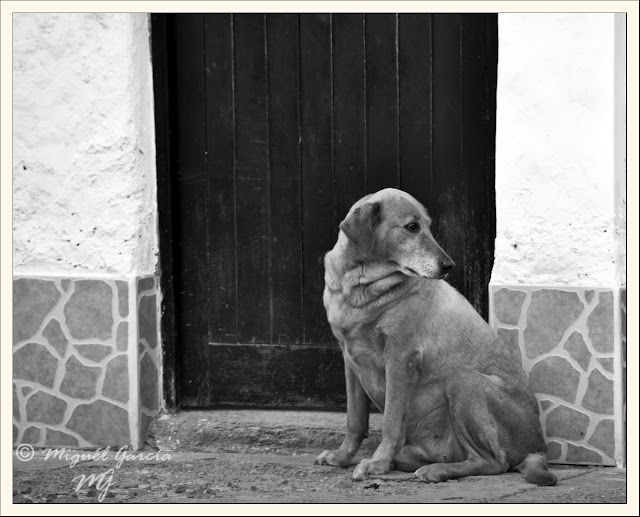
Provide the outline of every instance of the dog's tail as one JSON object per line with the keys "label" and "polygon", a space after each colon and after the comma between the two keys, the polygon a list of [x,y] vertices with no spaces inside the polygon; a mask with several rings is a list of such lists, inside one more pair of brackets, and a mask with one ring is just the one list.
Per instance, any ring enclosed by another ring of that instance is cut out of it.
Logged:
{"label": "dog's tail", "polygon": [[523,462],[516,467],[524,476],[525,481],[534,484],[542,486],[552,486],[557,483],[557,479],[555,475],[549,472],[546,460],[542,453],[532,453],[527,456]]}

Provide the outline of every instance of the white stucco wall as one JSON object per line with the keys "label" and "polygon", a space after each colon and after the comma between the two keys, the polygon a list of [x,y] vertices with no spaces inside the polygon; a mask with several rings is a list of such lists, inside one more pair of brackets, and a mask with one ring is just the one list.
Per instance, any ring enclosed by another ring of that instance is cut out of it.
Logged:
{"label": "white stucco wall", "polygon": [[13,256],[14,275],[152,274],[155,270],[157,249],[156,189],[152,75],[147,14],[120,13],[90,14],[75,13],[43,14],[13,14]]}
{"label": "white stucco wall", "polygon": [[615,102],[616,85],[621,79],[620,59],[616,77],[616,26],[614,14],[563,13],[559,14],[499,14],[499,54],[497,100],[496,167],[496,198],[497,230],[495,261],[492,278],[494,284],[572,285],[577,286],[616,286],[626,277],[625,266],[619,255],[624,252],[624,226],[619,172],[620,136],[620,103]]}

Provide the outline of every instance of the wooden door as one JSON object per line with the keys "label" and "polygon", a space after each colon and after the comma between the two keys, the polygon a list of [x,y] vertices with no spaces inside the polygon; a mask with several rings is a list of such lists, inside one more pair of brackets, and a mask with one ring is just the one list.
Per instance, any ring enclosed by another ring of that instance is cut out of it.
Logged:
{"label": "wooden door", "polygon": [[354,201],[366,194],[389,186],[406,190],[424,204],[435,219],[434,236],[458,265],[449,279],[486,318],[495,233],[494,166],[497,15],[471,14],[181,14],[152,16],[163,284],[167,310],[163,318],[176,324],[164,339],[174,394],[181,407],[218,407],[222,406],[338,408],[345,404],[342,357],[328,326],[322,303],[324,254],[336,243],[338,225]]}

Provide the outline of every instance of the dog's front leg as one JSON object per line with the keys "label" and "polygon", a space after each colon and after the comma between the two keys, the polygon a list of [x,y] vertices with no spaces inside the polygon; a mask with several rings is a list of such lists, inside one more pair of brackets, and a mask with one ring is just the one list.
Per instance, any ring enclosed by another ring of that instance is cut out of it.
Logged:
{"label": "dog's front leg", "polygon": [[347,393],[347,433],[339,449],[332,451],[326,450],[319,455],[315,460],[315,464],[326,464],[345,468],[350,465],[352,460],[360,446],[364,438],[368,437],[369,415],[369,400],[364,389],[355,374],[345,360],[345,373]]}
{"label": "dog's front leg", "polygon": [[405,422],[406,413],[415,384],[418,379],[418,354],[414,354],[409,357],[399,358],[388,357],[385,369],[386,382],[385,391],[385,402],[382,431],[382,439],[372,458],[362,460],[355,469],[353,476],[353,481],[361,481],[372,475],[379,475],[389,472],[393,458],[403,445],[406,433]]}

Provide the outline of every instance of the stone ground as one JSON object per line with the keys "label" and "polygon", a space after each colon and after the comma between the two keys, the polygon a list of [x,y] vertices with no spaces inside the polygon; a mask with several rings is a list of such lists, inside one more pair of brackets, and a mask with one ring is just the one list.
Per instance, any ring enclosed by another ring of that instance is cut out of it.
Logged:
{"label": "stone ground", "polygon": [[[552,470],[560,480],[556,487],[539,487],[526,483],[518,472],[496,476],[479,476],[437,484],[425,484],[413,479],[411,474],[393,472],[386,476],[361,482],[351,482],[353,466],[347,469],[313,465],[314,458],[324,448],[333,448],[340,439],[344,422],[344,414],[323,413],[239,411],[187,412],[162,417],[152,428],[152,436],[142,451],[128,451],[129,457],[123,459],[114,449],[98,458],[83,458],[71,467],[75,454],[87,454],[91,451],[67,450],[64,458],[45,458],[46,450],[37,450],[32,461],[19,461],[14,454],[13,503],[364,503],[627,503],[627,470],[607,467],[553,465]],[[364,442],[361,457],[370,454],[379,439],[379,415],[372,415],[372,436]],[[82,477],[103,475],[103,480],[77,487]],[[629,506],[616,508],[618,514],[626,514]]]}

